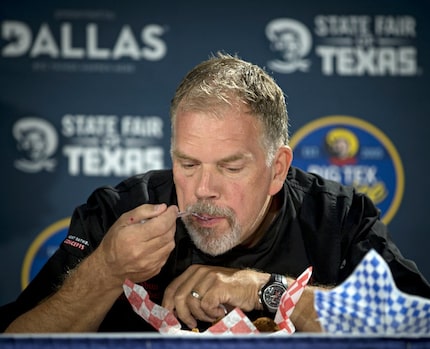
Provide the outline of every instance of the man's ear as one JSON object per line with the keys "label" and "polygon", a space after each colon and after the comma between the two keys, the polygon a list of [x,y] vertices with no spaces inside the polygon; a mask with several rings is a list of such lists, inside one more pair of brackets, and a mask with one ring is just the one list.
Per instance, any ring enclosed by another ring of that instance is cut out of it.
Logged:
{"label": "man's ear", "polygon": [[286,178],[293,158],[293,154],[292,149],[288,146],[281,146],[278,150],[273,161],[272,167],[273,175],[269,195],[275,195],[281,189]]}

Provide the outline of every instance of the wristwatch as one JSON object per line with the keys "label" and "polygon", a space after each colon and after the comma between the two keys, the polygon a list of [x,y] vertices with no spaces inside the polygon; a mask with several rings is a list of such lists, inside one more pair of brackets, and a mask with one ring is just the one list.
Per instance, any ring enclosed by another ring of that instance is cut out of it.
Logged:
{"label": "wristwatch", "polygon": [[261,288],[258,294],[259,296],[259,300],[265,310],[271,313],[276,313],[280,302],[281,297],[288,287],[287,281],[285,276],[278,274],[271,274],[269,281]]}

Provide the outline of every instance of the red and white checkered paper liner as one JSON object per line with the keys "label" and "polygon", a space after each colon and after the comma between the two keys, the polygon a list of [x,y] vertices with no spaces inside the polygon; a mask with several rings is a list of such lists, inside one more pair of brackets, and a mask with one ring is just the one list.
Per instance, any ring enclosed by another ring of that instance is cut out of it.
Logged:
{"label": "red and white checkered paper liner", "polygon": [[290,315],[291,315],[307,284],[312,274],[312,267],[309,267],[289,286],[286,292],[282,295],[280,303],[274,319],[280,329],[285,331],[290,334],[295,332],[295,327],[290,319]]}
{"label": "red and white checkered paper liner", "polygon": [[[147,292],[143,287],[127,279],[123,285],[124,292],[134,311],[161,333],[170,334],[184,333],[195,334],[195,332],[189,331],[182,331],[180,322],[176,318],[173,313],[159,305],[151,301]],[[312,272],[312,267],[308,267],[289,287],[287,291],[283,294],[279,308],[275,316],[275,321],[281,329],[280,333],[292,334],[296,329],[289,318],[304,289],[308,282]],[[257,334],[259,332],[251,321],[239,308],[235,308],[219,321],[204,332],[202,333],[211,334]]]}

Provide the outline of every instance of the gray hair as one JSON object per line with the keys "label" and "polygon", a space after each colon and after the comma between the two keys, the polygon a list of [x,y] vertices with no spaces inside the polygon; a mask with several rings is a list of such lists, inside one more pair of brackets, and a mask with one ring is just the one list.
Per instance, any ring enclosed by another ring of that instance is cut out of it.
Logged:
{"label": "gray hair", "polygon": [[282,89],[278,86],[273,78],[263,69],[256,65],[252,64],[234,56],[218,52],[216,56],[213,56],[194,67],[184,78],[178,87],[172,100],[170,110],[172,130],[172,145],[175,134],[174,125],[178,109],[185,110],[211,111],[215,115],[220,106],[245,106],[252,116],[256,117],[263,126],[263,133],[260,141],[267,152],[266,160],[267,164],[271,164],[278,148],[283,145],[288,145],[288,116],[285,99]]}

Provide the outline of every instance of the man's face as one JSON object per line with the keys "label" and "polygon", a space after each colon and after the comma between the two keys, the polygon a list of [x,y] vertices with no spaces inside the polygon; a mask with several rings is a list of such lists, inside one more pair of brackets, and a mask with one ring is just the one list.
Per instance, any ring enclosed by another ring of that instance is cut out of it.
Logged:
{"label": "man's face", "polygon": [[46,148],[47,144],[43,134],[39,132],[35,131],[31,131],[26,134],[22,141],[20,145],[26,152],[28,156],[32,160],[39,160],[45,156]]}
{"label": "man's face", "polygon": [[337,138],[332,144],[332,150],[337,157],[342,158],[347,158],[349,154],[349,145],[348,141],[344,138]]}
{"label": "man's face", "polygon": [[172,146],[173,154],[173,171],[180,210],[191,209],[208,219],[203,220],[193,216],[186,217],[184,221],[194,242],[199,249],[211,255],[223,254],[252,235],[263,219],[273,191],[272,183],[273,173],[272,167],[267,167],[265,154],[259,141],[262,126],[256,119],[242,111],[235,109],[223,109],[221,118],[201,111],[178,111],[176,119],[176,131]]}
{"label": "man's face", "polygon": [[301,42],[295,34],[290,32],[285,33],[280,35],[278,40],[276,44],[276,48],[282,52],[282,57],[288,61],[293,60],[301,57],[300,53],[301,47]]}

